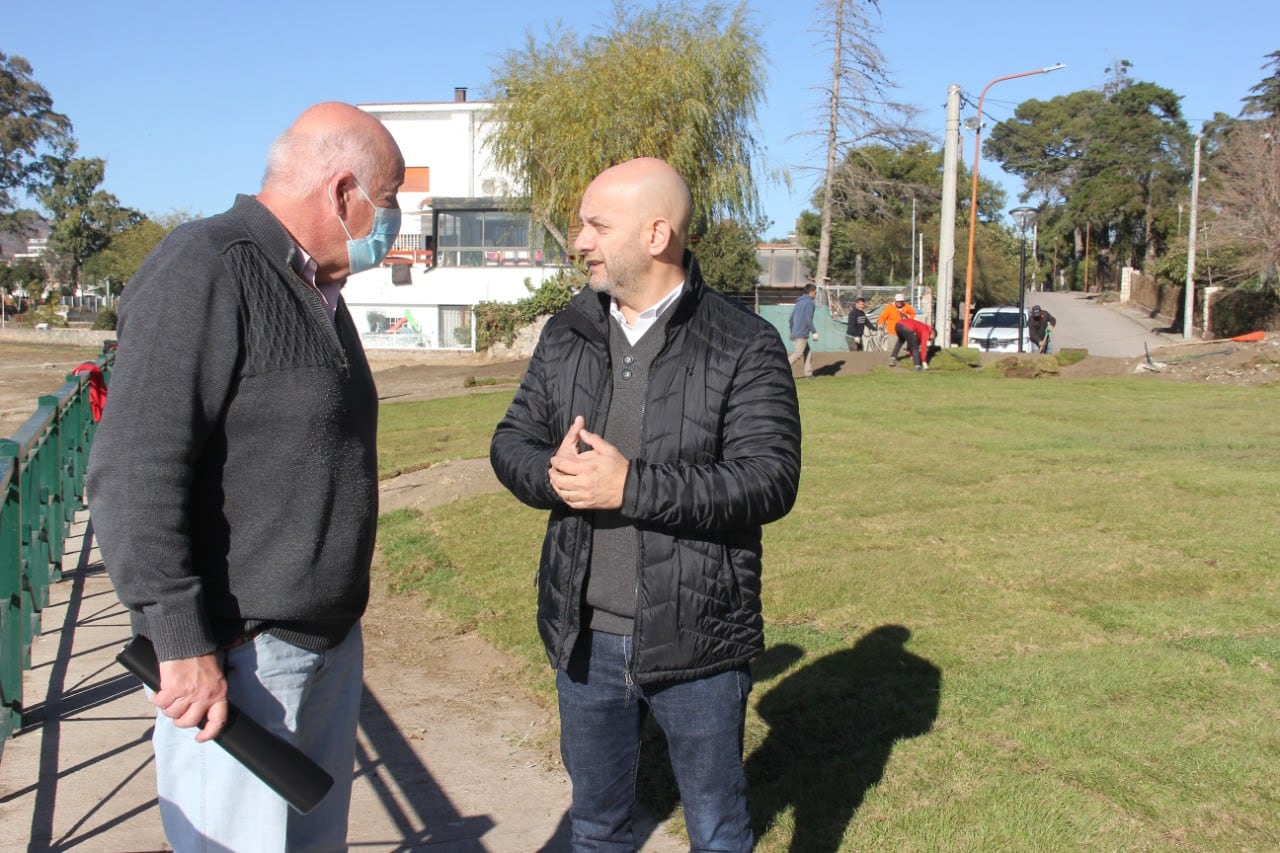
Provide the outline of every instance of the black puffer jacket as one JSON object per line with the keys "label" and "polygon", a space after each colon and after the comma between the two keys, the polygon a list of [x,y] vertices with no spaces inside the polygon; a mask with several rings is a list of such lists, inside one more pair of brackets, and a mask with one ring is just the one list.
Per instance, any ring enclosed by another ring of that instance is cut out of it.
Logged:
{"label": "black puffer jacket", "polygon": [[[639,537],[633,678],[640,683],[703,677],[746,663],[763,649],[761,606],[761,525],[785,516],[796,499],[800,467],[800,423],[795,387],[781,339],[771,325],[704,286],[695,261],[686,255],[686,285],[666,327],[667,342],[652,365],[644,412],[642,456],[631,460],[621,513],[635,523]],[[548,483],[549,461],[577,414],[585,417],[588,430],[600,433],[611,395],[608,297],[586,289],[546,325],[522,383],[491,444],[491,462],[500,481],[526,505],[551,510],[538,575],[538,626],[553,668],[565,668],[581,627],[581,600],[590,559],[592,512],[574,512],[561,502]]]}

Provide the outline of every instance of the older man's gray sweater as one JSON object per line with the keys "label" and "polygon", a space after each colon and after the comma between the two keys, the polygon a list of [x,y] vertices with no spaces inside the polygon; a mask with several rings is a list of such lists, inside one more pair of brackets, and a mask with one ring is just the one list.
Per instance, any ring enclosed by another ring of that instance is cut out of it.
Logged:
{"label": "older man's gray sweater", "polygon": [[119,315],[119,347],[102,422],[95,437],[86,481],[92,520],[117,595],[132,612],[135,630],[151,638],[162,660],[200,655],[262,629],[297,645],[320,650],[338,644],[365,610],[377,515],[376,392],[356,329],[344,304],[331,322],[316,291],[293,271],[294,241],[272,214],[253,197],[239,196],[231,211],[175,229],[147,260],[123,293]]}

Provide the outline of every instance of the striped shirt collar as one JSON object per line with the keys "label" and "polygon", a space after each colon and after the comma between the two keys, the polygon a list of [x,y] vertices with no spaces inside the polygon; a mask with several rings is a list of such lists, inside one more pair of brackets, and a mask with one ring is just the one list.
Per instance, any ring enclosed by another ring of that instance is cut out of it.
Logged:
{"label": "striped shirt collar", "polygon": [[313,257],[302,247],[295,243],[295,252],[293,256],[293,267],[299,276],[317,292],[331,321],[335,321],[337,305],[345,280],[321,284],[316,281],[318,266]]}

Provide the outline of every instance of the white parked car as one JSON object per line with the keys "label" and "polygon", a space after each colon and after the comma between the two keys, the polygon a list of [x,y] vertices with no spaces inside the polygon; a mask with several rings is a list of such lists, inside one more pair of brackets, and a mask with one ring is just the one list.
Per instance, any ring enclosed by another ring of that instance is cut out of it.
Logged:
{"label": "white parked car", "polygon": [[[1004,306],[978,309],[971,322],[969,332],[969,344],[985,352],[1016,353],[1018,349],[1019,325],[1018,321],[1019,313],[1017,306]],[[1027,329],[1029,314],[1024,310],[1022,314],[1022,352],[1036,352],[1035,347],[1030,341]]]}

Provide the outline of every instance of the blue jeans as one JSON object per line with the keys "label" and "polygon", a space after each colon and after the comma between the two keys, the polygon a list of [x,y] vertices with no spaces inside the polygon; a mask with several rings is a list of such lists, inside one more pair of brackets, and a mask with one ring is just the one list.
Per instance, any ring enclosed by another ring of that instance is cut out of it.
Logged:
{"label": "blue jeans", "polygon": [[750,851],[753,844],[746,799],[746,782],[742,761],[745,709],[752,682],[746,667],[695,680],[642,685],[628,683],[633,638],[593,631],[581,635],[567,669],[557,673],[561,734],[561,754],[572,783],[571,823],[573,851],[635,851],[632,818],[643,720],[650,711],[666,736],[671,764],[680,792],[692,851]]}
{"label": "blue jeans", "polygon": [[167,838],[175,851],[293,853],[300,851],[345,851],[363,670],[363,642],[359,623],[337,647],[323,652],[308,651],[265,634],[225,652],[229,699],[255,721],[292,743],[320,764],[335,780],[333,788],[308,815],[299,814],[215,743],[195,743],[196,728],[178,729],[168,717],[158,712],[153,736],[160,812]]}

